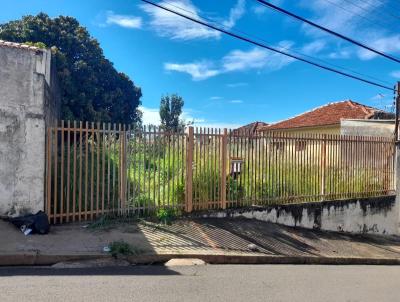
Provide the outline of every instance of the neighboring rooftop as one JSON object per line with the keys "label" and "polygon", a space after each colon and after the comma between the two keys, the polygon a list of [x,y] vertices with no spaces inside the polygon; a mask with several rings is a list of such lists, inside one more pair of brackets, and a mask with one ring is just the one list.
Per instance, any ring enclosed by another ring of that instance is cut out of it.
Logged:
{"label": "neighboring rooftop", "polygon": [[238,128],[234,130],[235,132],[244,133],[254,133],[257,131],[259,131],[265,127],[266,127],[269,125],[268,123],[256,121],[256,122],[251,123]]}
{"label": "neighboring rooftop", "polygon": [[295,128],[328,126],[333,125],[339,125],[341,120],[346,119],[390,119],[395,118],[393,114],[379,109],[358,103],[351,100],[346,100],[327,104],[296,116],[261,128],[262,131],[291,129]]}
{"label": "neighboring rooftop", "polygon": [[30,50],[35,51],[43,51],[45,50],[38,47],[25,44],[21,43],[10,42],[2,40],[0,40],[0,47],[6,47],[22,49]]}

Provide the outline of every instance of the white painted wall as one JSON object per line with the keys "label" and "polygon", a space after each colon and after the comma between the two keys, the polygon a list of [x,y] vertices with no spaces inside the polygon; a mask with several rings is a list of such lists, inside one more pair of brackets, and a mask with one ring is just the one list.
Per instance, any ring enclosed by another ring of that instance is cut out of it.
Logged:
{"label": "white painted wall", "polygon": [[224,212],[203,214],[203,217],[242,217],[270,222],[290,226],[302,227],[309,229],[319,229],[329,231],[335,231],[353,233],[370,233],[386,235],[400,235],[399,220],[399,204],[395,196],[385,196],[387,197],[369,198],[355,200],[333,201],[328,201],[320,203],[310,203],[294,205],[280,206],[273,206],[262,208],[237,209]]}

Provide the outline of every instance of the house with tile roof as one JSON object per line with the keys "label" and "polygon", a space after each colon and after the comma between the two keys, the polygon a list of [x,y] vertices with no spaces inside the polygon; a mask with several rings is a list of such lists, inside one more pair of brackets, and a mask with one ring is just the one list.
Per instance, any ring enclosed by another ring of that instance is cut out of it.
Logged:
{"label": "house with tile roof", "polygon": [[260,131],[289,132],[295,134],[341,134],[341,123],[345,120],[389,120],[394,119],[394,114],[372,107],[355,102],[351,100],[345,100],[324,105],[311,110],[291,118],[268,125],[261,128]]}
{"label": "house with tile roof", "polygon": [[251,123],[240,127],[234,130],[234,133],[240,133],[253,134],[260,131],[260,130],[269,125],[268,123],[256,121],[256,122]]}

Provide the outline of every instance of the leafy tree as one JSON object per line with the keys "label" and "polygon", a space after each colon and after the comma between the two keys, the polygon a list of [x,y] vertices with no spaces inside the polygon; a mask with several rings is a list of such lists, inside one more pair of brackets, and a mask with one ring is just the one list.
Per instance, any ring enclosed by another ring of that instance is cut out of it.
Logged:
{"label": "leafy tree", "polygon": [[86,28],[82,27],[76,19],[68,16],[61,16],[52,19],[43,12],[35,16],[26,16],[19,20],[9,22],[0,25],[0,39],[9,41],[49,47],[56,62],[58,78],[59,78],[62,101],[61,105],[63,118],[73,120],[114,122],[129,123],[140,122],[140,113],[137,108],[140,104],[141,90],[124,74],[116,71],[111,62],[105,58],[97,40],[91,37]]}
{"label": "leafy tree", "polygon": [[183,126],[184,122],[179,118],[182,113],[182,109],[184,105],[184,101],[181,97],[176,94],[172,94],[171,96],[163,96],[161,99],[159,112],[161,120],[161,124],[164,129],[168,131],[177,131]]}

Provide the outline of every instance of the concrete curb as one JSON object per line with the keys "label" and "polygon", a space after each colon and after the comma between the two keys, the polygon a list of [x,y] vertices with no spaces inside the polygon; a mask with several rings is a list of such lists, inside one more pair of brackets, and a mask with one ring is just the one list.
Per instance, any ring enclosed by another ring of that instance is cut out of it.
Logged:
{"label": "concrete curb", "polygon": [[[121,257],[132,264],[145,264],[164,263],[173,258],[198,258],[210,264],[303,264],[326,265],[400,265],[400,258],[371,258],[349,257],[327,257],[305,256],[287,256],[253,255],[224,255],[202,254],[159,254],[157,255],[145,255]],[[110,258],[110,255],[102,254],[72,254],[68,255],[64,254],[50,255],[31,253],[11,255],[0,255],[0,266],[29,266],[44,265],[42,266],[52,265],[60,262],[92,260],[102,258]]]}
{"label": "concrete curb", "polygon": [[98,254],[72,254],[64,255],[60,254],[52,255],[39,254],[32,252],[33,253],[15,254],[6,254],[0,255],[0,266],[25,266],[48,265],[52,265],[60,262],[69,261],[78,261],[112,257],[110,255]]}

